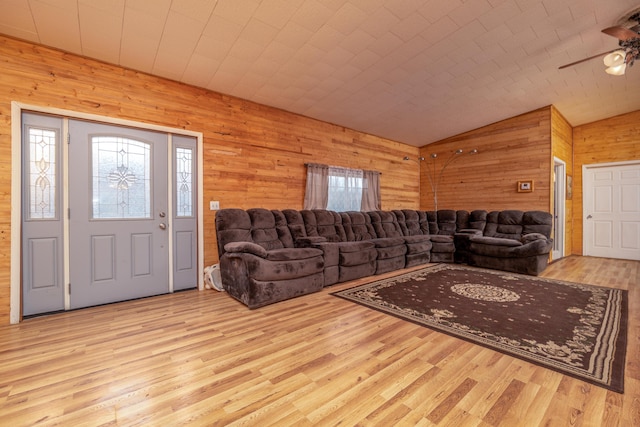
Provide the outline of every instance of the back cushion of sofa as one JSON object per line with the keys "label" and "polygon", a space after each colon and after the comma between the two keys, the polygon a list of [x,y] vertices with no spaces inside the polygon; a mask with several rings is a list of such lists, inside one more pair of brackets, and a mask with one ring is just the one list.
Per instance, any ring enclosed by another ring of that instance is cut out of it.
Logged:
{"label": "back cushion of sofa", "polygon": [[395,215],[398,223],[403,236],[407,236],[410,235],[410,231],[408,230],[406,217],[403,211],[401,210],[394,210],[392,211]]}
{"label": "back cushion of sofa", "polygon": [[282,212],[286,220],[291,235],[294,240],[301,238],[307,237],[304,221],[301,214],[298,210],[290,209],[286,209],[282,211]]}
{"label": "back cushion of sofa", "polygon": [[293,238],[289,229],[287,221],[285,216],[283,212],[278,210],[271,210],[275,220],[275,224],[278,238],[282,243],[285,248],[291,248],[295,247]]}
{"label": "back cushion of sofa", "polygon": [[529,211],[524,213],[522,222],[523,226],[522,234],[540,233],[544,235],[548,238],[550,238],[552,227],[552,216],[550,213],[542,211]]}
{"label": "back cushion of sofa", "polygon": [[506,210],[504,211],[494,211],[489,213],[487,217],[487,223],[485,229],[484,235],[489,237],[506,238],[518,240],[521,238],[523,226],[522,227],[523,212],[518,210]]}
{"label": "back cushion of sofa", "polygon": [[487,218],[488,212],[484,210],[475,210],[470,212],[469,219],[469,228],[477,230],[484,230],[487,222]]}
{"label": "back cushion of sofa", "polygon": [[228,208],[222,209],[216,212],[215,222],[218,247],[218,254],[220,258],[225,252],[224,247],[227,243],[236,242],[253,242],[251,235],[251,221],[247,212],[241,209]]}
{"label": "back cushion of sofa", "polygon": [[464,229],[468,229],[469,227],[469,219],[470,215],[468,211],[464,210],[457,210],[456,213],[456,227],[455,231],[457,232],[459,230]]}
{"label": "back cushion of sofa", "polygon": [[[428,234],[428,221],[426,221],[426,214],[424,211],[408,210],[402,210],[405,217],[405,222],[407,229],[407,235],[419,235]],[[423,230],[423,224],[425,228]]]}
{"label": "back cushion of sofa", "polygon": [[437,218],[437,213],[434,211],[427,211],[426,214],[428,226],[428,234],[433,235],[435,235],[439,234],[439,230]]}
{"label": "back cushion of sofa", "polygon": [[430,234],[429,222],[428,218],[427,213],[426,211],[415,211],[418,216],[418,222],[419,220],[421,234],[426,235]]}
{"label": "back cushion of sofa", "polygon": [[[345,224],[345,231],[347,234],[347,240],[352,241],[361,241],[376,238],[369,216],[362,212],[351,211],[353,212],[343,212],[341,215]],[[347,222],[350,224],[347,226]]]}
{"label": "back cushion of sofa", "polygon": [[438,232],[437,234],[444,235],[451,235],[455,234],[456,230],[456,222],[457,220],[456,211],[452,210],[438,210],[437,214]]}
{"label": "back cushion of sofa", "polygon": [[260,208],[256,208],[252,209],[248,209],[247,212],[251,220],[251,234],[253,242],[263,247],[267,250],[276,249],[280,249],[285,247],[282,241],[280,241],[276,227],[276,221],[272,212],[266,209]]}
{"label": "back cushion of sofa", "polygon": [[346,237],[344,228],[342,224],[342,220],[339,214],[335,212],[326,210],[302,210],[301,212],[305,225],[307,236],[312,237],[318,236],[325,237],[330,242],[335,242],[346,241]]}
{"label": "back cushion of sofa", "polygon": [[400,237],[404,235],[401,230],[396,215],[390,211],[372,211],[367,214],[370,219],[376,236],[380,238],[395,237]]}

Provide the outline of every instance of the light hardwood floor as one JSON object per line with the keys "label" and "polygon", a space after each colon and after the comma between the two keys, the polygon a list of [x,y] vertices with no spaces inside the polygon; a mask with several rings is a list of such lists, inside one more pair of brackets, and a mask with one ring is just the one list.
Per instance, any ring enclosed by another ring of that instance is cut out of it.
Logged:
{"label": "light hardwood floor", "polygon": [[60,425],[65,426],[139,425],[150,426],[198,425],[324,425],[429,426],[640,426],[640,262],[577,257],[570,257],[549,266],[544,277],[629,289],[630,308],[627,357],[624,395],[618,394],[331,296],[330,292],[363,282],[349,282],[317,293],[251,311],[223,293],[191,291],[30,319],[18,325],[0,326],[0,426]]}

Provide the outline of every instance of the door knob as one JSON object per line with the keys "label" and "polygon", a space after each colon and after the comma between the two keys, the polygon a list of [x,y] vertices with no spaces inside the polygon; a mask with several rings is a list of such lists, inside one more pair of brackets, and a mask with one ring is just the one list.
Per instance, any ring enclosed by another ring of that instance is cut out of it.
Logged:
{"label": "door knob", "polygon": [[159,226],[160,229],[165,230],[167,227],[168,226],[164,223],[160,223]]}
{"label": "door knob", "polygon": [[587,219],[591,219],[592,217],[593,216],[589,214],[587,217]]}
{"label": "door knob", "polygon": [[159,215],[159,217],[164,218],[166,216],[165,212],[160,212]]}

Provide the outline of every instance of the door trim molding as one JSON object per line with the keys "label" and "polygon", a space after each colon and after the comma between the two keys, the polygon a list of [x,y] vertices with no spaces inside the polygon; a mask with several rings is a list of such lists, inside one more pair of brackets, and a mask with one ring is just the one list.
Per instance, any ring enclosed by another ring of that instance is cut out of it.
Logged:
{"label": "door trim molding", "polygon": [[[556,234],[556,225],[560,224],[559,230],[561,237],[559,242],[560,246],[560,252],[558,255],[552,248],[552,260],[562,259],[565,255],[566,233],[566,179],[567,175],[566,168],[566,162],[559,158],[554,156],[554,172],[555,178],[554,185],[554,208],[557,208],[557,212],[554,211],[554,234]],[[562,170],[562,175],[558,176],[555,172],[557,166],[560,166]],[[555,202],[560,201],[559,206]],[[559,217],[556,221],[555,217]]]}
{"label": "door trim molding", "polygon": [[640,164],[640,160],[629,160],[631,161],[609,162],[604,163],[584,164],[582,166],[582,209],[581,213],[582,223],[582,254],[586,256],[587,250],[587,232],[586,209],[587,204],[586,202],[586,198],[591,196],[587,190],[587,174],[590,169],[596,169],[606,167],[615,167],[631,165]]}
{"label": "door trim molding", "polygon": [[197,139],[197,177],[198,181],[197,190],[198,210],[197,214],[198,240],[197,244],[198,256],[198,289],[203,290],[205,285],[202,281],[204,266],[204,237],[203,176],[203,133],[164,126],[145,123],[99,115],[51,107],[28,104],[16,101],[11,101],[11,148],[12,152],[11,167],[11,232],[10,277],[10,308],[9,319],[11,324],[19,323],[21,319],[22,294],[21,289],[21,238],[22,172],[22,124],[21,115],[24,110],[40,113],[57,115],[72,119],[80,119],[96,121],[108,124],[134,127],[147,130],[151,130],[194,137]]}

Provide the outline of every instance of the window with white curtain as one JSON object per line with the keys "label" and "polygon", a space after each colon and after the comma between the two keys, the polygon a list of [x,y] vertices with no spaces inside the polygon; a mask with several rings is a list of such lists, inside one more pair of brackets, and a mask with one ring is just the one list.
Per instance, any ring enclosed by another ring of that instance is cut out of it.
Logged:
{"label": "window with white curtain", "polygon": [[339,212],[350,211],[367,211],[380,210],[380,172],[355,169],[309,163],[307,167],[307,179],[304,204],[304,209],[326,209]]}
{"label": "window with white curtain", "polygon": [[329,167],[328,197],[328,202],[327,209],[339,212],[352,211],[357,211],[361,210],[363,178],[363,171],[343,168]]}

